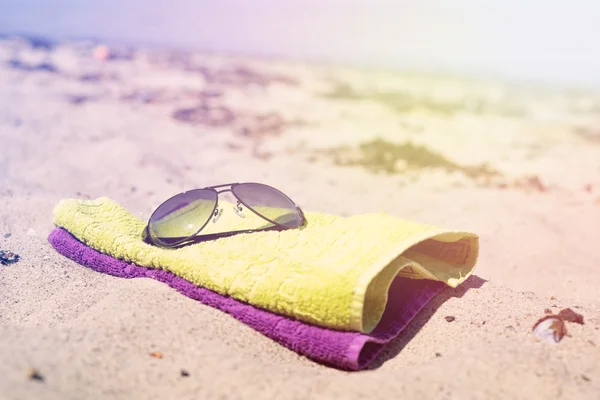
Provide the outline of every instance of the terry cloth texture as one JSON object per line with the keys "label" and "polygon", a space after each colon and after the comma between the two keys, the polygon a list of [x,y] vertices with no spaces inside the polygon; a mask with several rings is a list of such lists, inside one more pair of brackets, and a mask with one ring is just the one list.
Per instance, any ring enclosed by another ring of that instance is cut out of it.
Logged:
{"label": "terry cloth texture", "polygon": [[[440,281],[452,287],[459,285],[473,272],[478,255],[478,236],[473,233],[446,229],[397,218],[383,213],[341,217],[320,213],[305,213],[307,224],[301,228],[281,231],[268,231],[243,234],[200,243],[178,249],[165,249],[147,244],[141,239],[146,223],[110,199],[104,197],[94,200],[63,199],[54,209],[54,223],[91,248],[120,260],[153,269],[167,271],[194,284],[274,313],[326,328],[369,333],[380,324],[389,296],[393,292],[392,283],[397,276],[408,278]],[[219,229],[239,228],[241,218],[230,211],[219,218]]]}

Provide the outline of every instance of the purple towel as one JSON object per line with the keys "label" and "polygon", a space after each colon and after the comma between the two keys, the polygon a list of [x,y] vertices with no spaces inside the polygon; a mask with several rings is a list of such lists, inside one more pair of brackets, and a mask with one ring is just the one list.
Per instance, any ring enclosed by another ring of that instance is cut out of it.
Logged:
{"label": "purple towel", "polygon": [[184,295],[225,312],[286,347],[315,361],[342,369],[351,370],[361,370],[371,363],[388,343],[399,335],[413,318],[445,285],[440,282],[429,280],[415,280],[397,277],[393,282],[386,309],[378,327],[370,334],[332,330],[312,325],[266,311],[234,299],[195,285],[167,271],[137,266],[101,253],[80,242],[67,231],[61,228],[55,228],[50,234],[48,240],[59,253],[79,263],[96,271],[123,278],[152,278],[167,284]]}

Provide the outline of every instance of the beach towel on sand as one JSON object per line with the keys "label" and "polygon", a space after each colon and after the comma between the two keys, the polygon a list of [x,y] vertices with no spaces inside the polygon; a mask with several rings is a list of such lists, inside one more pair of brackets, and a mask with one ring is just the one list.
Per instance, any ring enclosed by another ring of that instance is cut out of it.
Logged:
{"label": "beach towel on sand", "polygon": [[[452,287],[459,285],[472,273],[478,254],[478,236],[469,232],[450,230],[400,219],[383,213],[341,217],[318,213],[305,213],[308,224],[300,229],[243,234],[200,243],[178,249],[163,249],[144,243],[142,239],[145,223],[112,200],[104,197],[94,200],[63,199],[54,209],[54,223],[94,250],[138,266],[167,271],[196,285],[274,313],[326,328],[367,333],[372,332],[382,320],[392,283],[397,276],[438,281]],[[227,226],[237,224],[239,219],[234,213],[226,213],[219,222],[220,229],[227,230]]]}
{"label": "beach towel on sand", "polygon": [[151,278],[167,284],[184,295],[225,312],[247,325],[284,346],[315,361],[344,370],[360,370],[368,366],[381,352],[390,341],[397,337],[424,306],[445,286],[442,282],[424,279],[419,280],[397,277],[392,283],[386,309],[378,326],[371,334],[365,334],[356,332],[332,330],[312,325],[287,317],[275,314],[195,285],[165,270],[142,267],[122,261],[92,249],[76,239],[63,228],[55,228],[47,239],[58,252],[80,264],[102,273],[125,278]]}

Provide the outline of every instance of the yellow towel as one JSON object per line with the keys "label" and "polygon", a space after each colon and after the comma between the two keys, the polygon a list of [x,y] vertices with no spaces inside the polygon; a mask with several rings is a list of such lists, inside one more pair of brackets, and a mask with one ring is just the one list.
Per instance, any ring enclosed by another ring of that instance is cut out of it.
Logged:
{"label": "yellow towel", "polygon": [[[146,267],[164,269],[198,285],[276,313],[332,329],[371,332],[377,325],[384,311],[390,284],[396,275],[419,279],[436,279],[456,288],[472,273],[478,256],[478,236],[473,233],[443,229],[397,218],[383,213],[341,217],[320,213],[306,213],[307,224],[299,229],[241,234],[176,249],[162,249],[142,242],[142,233],[147,224],[110,199],[103,197],[95,200],[70,199],[59,202],[53,213],[55,225],[64,228],[85,244],[105,254]],[[237,228],[256,227],[258,222],[246,211],[247,218],[240,218],[226,206],[220,220],[207,226],[208,231],[224,231],[233,226]]]}

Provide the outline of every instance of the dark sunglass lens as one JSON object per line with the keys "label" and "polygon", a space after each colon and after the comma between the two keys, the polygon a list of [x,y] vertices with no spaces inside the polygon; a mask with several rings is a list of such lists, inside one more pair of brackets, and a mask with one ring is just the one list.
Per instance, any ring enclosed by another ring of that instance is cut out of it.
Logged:
{"label": "dark sunglass lens", "polygon": [[209,220],[215,209],[218,195],[214,190],[194,190],[176,195],[159,206],[150,218],[149,228],[149,232],[152,238],[156,241],[163,244],[170,244],[178,239],[185,239],[197,233]]}
{"label": "dark sunglass lens", "polygon": [[239,198],[241,202],[258,214],[267,219],[289,228],[294,228],[300,226],[302,219],[294,203],[283,193],[269,186],[256,183],[244,183],[234,186],[232,189],[233,193]]}

